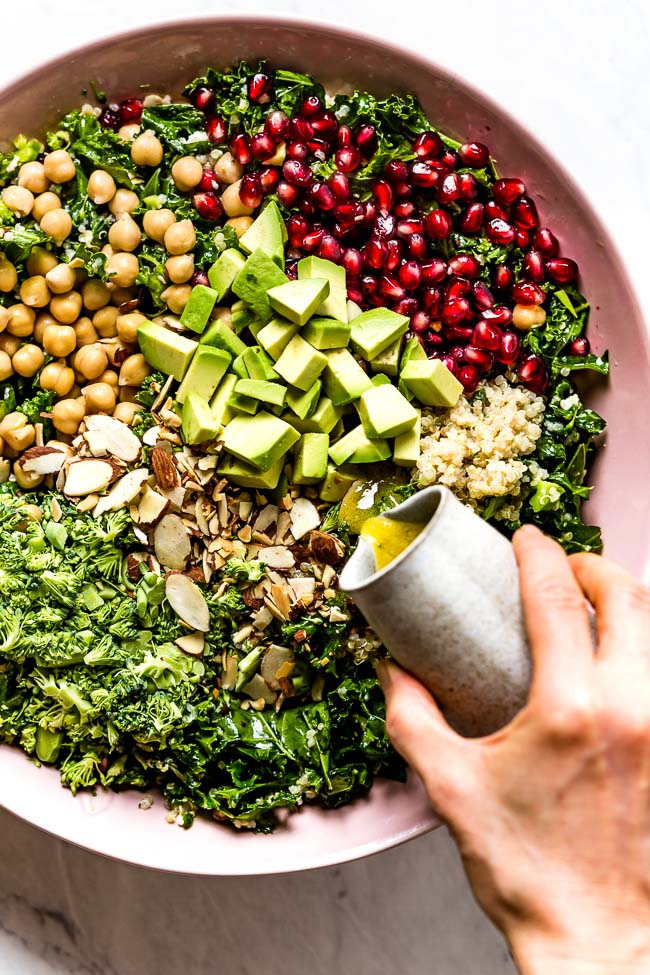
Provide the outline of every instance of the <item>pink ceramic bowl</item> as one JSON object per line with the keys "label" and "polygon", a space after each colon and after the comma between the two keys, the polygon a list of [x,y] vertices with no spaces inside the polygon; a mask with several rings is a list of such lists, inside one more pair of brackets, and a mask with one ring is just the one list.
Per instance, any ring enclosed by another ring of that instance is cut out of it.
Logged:
{"label": "pink ceramic bowl", "polygon": [[[522,176],[540,205],[542,219],[558,233],[566,252],[580,263],[585,291],[593,304],[590,337],[598,352],[610,347],[613,367],[609,386],[596,390],[591,401],[609,420],[607,442],[595,469],[596,492],[589,506],[589,517],[603,525],[607,553],[644,578],[650,577],[650,507],[646,499],[650,475],[649,426],[650,342],[633,290],[611,241],[578,187],[533,136],[479,92],[433,64],[372,38],[329,27],[280,19],[223,16],[147,28],[104,40],[64,55],[25,76],[0,93],[0,137],[7,139],[19,132],[39,135],[64,112],[78,106],[91,81],[116,99],[134,94],[142,83],[154,91],[179,93],[185,83],[209,64],[222,65],[244,58],[269,57],[273,62],[309,72],[334,86],[344,81],[381,93],[413,89],[436,124],[451,134],[488,142],[504,174]],[[197,874],[244,875],[294,871],[342,862],[388,848],[436,826],[420,784],[413,778],[406,787],[380,781],[367,798],[337,811],[306,809],[271,836],[237,834],[203,820],[187,832],[166,823],[161,798],[147,812],[138,809],[139,793],[86,795],[75,799],[59,785],[57,772],[32,766],[18,750],[2,747],[0,751],[0,805],[40,828],[99,853],[154,868]]]}

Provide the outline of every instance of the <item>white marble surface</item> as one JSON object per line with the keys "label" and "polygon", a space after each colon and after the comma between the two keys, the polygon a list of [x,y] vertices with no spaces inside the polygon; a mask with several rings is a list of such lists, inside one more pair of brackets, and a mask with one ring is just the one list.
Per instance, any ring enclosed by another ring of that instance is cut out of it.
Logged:
{"label": "white marble surface", "polygon": [[[262,970],[272,975],[351,973],[358,975],[458,975],[504,975],[513,971],[505,946],[472,902],[453,846],[443,830],[370,860],[301,876],[228,881],[165,876],[108,861],[55,841],[0,811],[0,975],[175,975],[180,972],[244,975]],[[371,4],[338,0],[318,5],[301,0],[274,2],[175,0],[31,0],[28,5],[3,5],[3,36],[19,40],[3,44],[0,84],[46,57],[104,33],[186,13],[259,10],[319,16],[411,45],[473,81],[534,128],[570,169],[596,204],[616,239],[640,290],[647,280],[643,244],[650,213],[650,115],[647,111],[647,61],[650,38],[650,8],[645,0],[538,0],[533,5],[516,0],[467,0],[461,5],[419,0],[376,0]]]}

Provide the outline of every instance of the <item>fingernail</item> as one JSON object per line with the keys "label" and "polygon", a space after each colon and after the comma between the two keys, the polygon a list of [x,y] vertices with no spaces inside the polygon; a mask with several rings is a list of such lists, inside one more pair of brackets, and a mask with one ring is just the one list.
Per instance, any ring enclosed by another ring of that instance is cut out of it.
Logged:
{"label": "fingernail", "polygon": [[393,682],[393,666],[388,660],[384,659],[379,661],[376,668],[377,675],[384,694],[387,694],[390,689]]}

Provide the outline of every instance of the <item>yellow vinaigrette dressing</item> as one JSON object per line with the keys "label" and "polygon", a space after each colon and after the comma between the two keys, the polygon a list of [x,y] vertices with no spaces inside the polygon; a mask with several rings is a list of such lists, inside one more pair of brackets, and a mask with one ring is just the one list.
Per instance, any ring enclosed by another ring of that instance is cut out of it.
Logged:
{"label": "yellow vinaigrette dressing", "polygon": [[394,520],[383,515],[379,515],[367,519],[361,527],[360,534],[371,546],[375,559],[377,570],[383,569],[405,551],[424,529],[425,525],[421,523]]}

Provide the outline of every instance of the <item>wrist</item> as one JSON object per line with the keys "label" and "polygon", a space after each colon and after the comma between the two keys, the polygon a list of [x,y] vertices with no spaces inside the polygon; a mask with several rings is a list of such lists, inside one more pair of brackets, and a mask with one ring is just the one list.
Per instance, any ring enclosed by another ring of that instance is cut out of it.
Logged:
{"label": "wrist", "polygon": [[586,939],[544,934],[519,933],[509,935],[508,940],[520,975],[614,975],[650,975],[650,938],[644,921],[640,920],[638,929],[632,931],[628,937],[621,937],[621,931],[601,931],[596,936]]}

